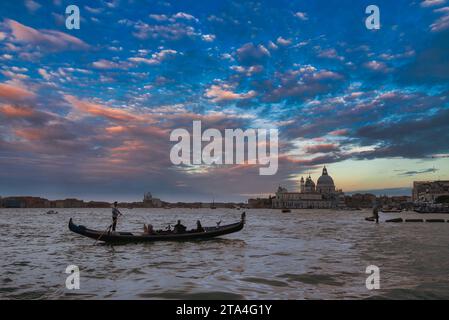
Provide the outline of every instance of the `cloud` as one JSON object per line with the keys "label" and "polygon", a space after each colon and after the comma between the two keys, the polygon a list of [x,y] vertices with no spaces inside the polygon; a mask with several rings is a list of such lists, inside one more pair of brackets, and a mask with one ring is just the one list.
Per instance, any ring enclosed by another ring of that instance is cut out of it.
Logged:
{"label": "cloud", "polygon": [[92,116],[96,116],[112,120],[125,121],[142,121],[146,119],[146,118],[142,116],[136,115],[126,110],[121,109],[113,108],[100,104],[81,100],[71,95],[64,95],[64,99],[68,102],[77,110],[88,114]]}
{"label": "cloud", "polygon": [[191,15],[183,12],[179,12],[172,16],[174,19],[178,19],[191,20],[198,21],[198,19],[197,19],[192,15]]}
{"label": "cloud", "polygon": [[241,74],[243,74],[249,77],[255,74],[262,72],[264,68],[260,65],[255,65],[253,66],[246,67],[242,66],[231,66],[230,68],[235,71]]}
{"label": "cloud", "polygon": [[252,90],[245,93],[238,93],[234,92],[232,86],[225,84],[219,85],[211,85],[206,91],[205,96],[213,102],[219,102],[232,101],[252,98],[256,96],[256,92]]}
{"label": "cloud", "polygon": [[433,38],[431,38],[430,43],[424,49],[417,51],[415,59],[399,68],[396,72],[396,76],[401,83],[410,84],[433,84],[449,82],[449,61],[447,58],[447,53],[449,49],[449,30],[448,30],[435,34]]}
{"label": "cloud", "polygon": [[246,65],[251,65],[260,64],[264,62],[266,58],[270,57],[270,52],[264,46],[260,44],[256,46],[252,43],[246,43],[236,51],[237,58],[241,64]]}
{"label": "cloud", "polygon": [[117,69],[126,68],[126,67],[123,63],[119,63],[104,59],[101,59],[92,63],[92,66],[97,69]]}
{"label": "cloud", "polygon": [[13,131],[18,136],[29,141],[46,141],[48,144],[50,141],[61,140],[67,140],[71,139],[75,137],[75,135],[68,132],[64,126],[59,124],[53,124],[43,128],[18,128]]}
{"label": "cloud", "polygon": [[41,6],[38,2],[31,0],[25,0],[25,5],[27,9],[31,12],[34,12],[40,8]]}
{"label": "cloud", "polygon": [[85,7],[84,5],[84,9],[89,12],[93,14],[98,14],[102,12],[104,10],[101,8],[96,8],[90,7],[86,5]]}
{"label": "cloud", "polygon": [[303,101],[314,97],[321,94],[328,93],[340,87],[344,81],[344,77],[339,73],[327,70],[323,70],[317,71],[313,66],[303,66],[297,69],[287,71],[283,73],[277,73],[270,81],[266,81],[256,88],[260,91],[264,93],[263,101],[268,102],[278,102],[283,100],[298,101]]}
{"label": "cloud", "polygon": [[439,8],[433,11],[437,13],[441,13],[444,14],[435,21],[435,22],[430,25],[430,28],[432,32],[439,32],[444,31],[449,29],[449,7]]}
{"label": "cloud", "polygon": [[38,72],[42,77],[43,78],[48,81],[51,79],[51,75],[44,69],[40,68],[39,67]]}
{"label": "cloud", "polygon": [[14,118],[24,118],[33,116],[35,113],[33,109],[28,107],[24,107],[11,105],[0,105],[0,113],[7,117]]}
{"label": "cloud", "polygon": [[447,1],[445,0],[425,0],[420,3],[420,5],[423,7],[431,7],[440,5],[445,3]]}
{"label": "cloud", "polygon": [[449,139],[449,109],[443,109],[433,115],[411,120],[379,123],[368,125],[358,129],[354,137],[358,139],[362,145],[376,145],[374,150],[360,153],[359,156],[362,158],[402,157],[407,158],[419,158],[426,157],[432,154],[449,152],[449,147],[447,143]]}
{"label": "cloud", "polygon": [[344,57],[338,55],[337,51],[333,48],[328,48],[330,49],[320,50],[318,53],[318,57],[323,58],[340,60],[344,60]]}
{"label": "cloud", "polygon": [[216,36],[212,34],[206,34],[201,36],[203,41],[209,42],[213,42],[215,40]]}
{"label": "cloud", "polygon": [[350,131],[347,129],[339,129],[329,132],[330,135],[337,136],[344,136]]}
{"label": "cloud", "polygon": [[327,153],[340,151],[340,149],[338,145],[330,143],[326,144],[321,144],[309,146],[306,147],[306,153],[310,154],[321,153]]}
{"label": "cloud", "polygon": [[306,13],[304,12],[298,12],[294,13],[294,16],[299,19],[303,21],[307,21],[308,19],[308,17]]}
{"label": "cloud", "polygon": [[425,173],[433,173],[437,171],[438,171],[438,169],[432,168],[428,168],[426,169],[419,170],[417,171],[415,170],[403,172],[398,174],[398,175],[403,176],[413,176]]}
{"label": "cloud", "polygon": [[132,34],[137,38],[143,40],[150,39],[157,39],[161,38],[173,41],[191,37],[192,38],[198,35],[195,31],[194,27],[181,23],[176,22],[171,24],[161,25],[151,25],[141,22],[139,22],[134,25],[136,31]]}
{"label": "cloud", "polygon": [[11,31],[14,42],[37,45],[41,48],[40,49],[52,51],[77,50],[83,50],[89,47],[85,42],[75,37],[62,32],[51,30],[37,30],[10,19],[5,19],[5,22]]}
{"label": "cloud", "polygon": [[147,64],[152,65],[160,64],[163,61],[178,54],[179,53],[175,50],[169,49],[164,49],[152,54],[150,58],[138,57],[134,57],[128,58],[128,60],[134,62],[139,63],[143,63]]}
{"label": "cloud", "polygon": [[280,36],[280,37],[277,38],[276,43],[279,45],[283,46],[287,46],[291,44],[293,42],[289,39],[285,39]]}
{"label": "cloud", "polygon": [[13,102],[16,101],[22,101],[32,99],[36,97],[35,93],[32,92],[18,85],[14,84],[0,83],[0,99]]}
{"label": "cloud", "polygon": [[153,19],[157,21],[164,21],[168,20],[168,16],[164,14],[151,14],[148,16],[152,19]]}
{"label": "cloud", "polygon": [[372,71],[377,72],[385,73],[389,71],[390,70],[387,65],[383,62],[374,60],[367,62],[364,65],[364,67]]}

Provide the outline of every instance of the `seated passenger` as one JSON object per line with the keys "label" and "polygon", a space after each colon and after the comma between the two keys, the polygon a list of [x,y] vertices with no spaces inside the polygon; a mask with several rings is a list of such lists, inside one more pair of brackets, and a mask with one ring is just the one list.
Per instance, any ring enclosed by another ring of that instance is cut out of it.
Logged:
{"label": "seated passenger", "polygon": [[176,225],[174,227],[174,233],[184,233],[186,231],[186,227],[183,225],[182,225],[180,220],[178,220]]}
{"label": "seated passenger", "polygon": [[144,234],[149,235],[150,235],[155,233],[152,225],[150,224],[146,225],[145,223],[144,226]]}
{"label": "seated passenger", "polygon": [[197,227],[196,232],[203,232],[205,231],[201,224],[201,223],[198,219],[197,221]]}

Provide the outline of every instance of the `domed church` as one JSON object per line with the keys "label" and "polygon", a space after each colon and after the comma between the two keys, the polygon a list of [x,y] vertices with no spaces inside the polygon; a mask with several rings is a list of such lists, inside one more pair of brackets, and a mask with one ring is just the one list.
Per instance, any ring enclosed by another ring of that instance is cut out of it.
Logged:
{"label": "domed church", "polygon": [[334,182],[331,176],[329,176],[326,168],[325,165],[322,171],[322,175],[318,178],[316,191],[319,193],[328,194],[334,193],[335,191],[335,187]]}
{"label": "domed church", "polygon": [[300,183],[300,192],[288,192],[287,188],[279,187],[275,197],[272,201],[273,208],[307,208],[311,209],[322,208],[336,208],[344,205],[344,193],[340,190],[336,190],[334,182],[332,178],[328,173],[326,166],[324,166],[322,170],[322,174],[318,179],[316,185],[310,175],[305,179],[301,176]]}

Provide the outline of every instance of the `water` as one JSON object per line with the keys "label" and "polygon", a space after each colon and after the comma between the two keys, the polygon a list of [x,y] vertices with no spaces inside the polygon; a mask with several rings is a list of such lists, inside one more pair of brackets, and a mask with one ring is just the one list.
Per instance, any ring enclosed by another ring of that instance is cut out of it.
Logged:
{"label": "water", "polygon": [[[70,232],[67,227],[68,219],[73,216],[75,222],[97,229],[104,229],[110,224],[110,209],[58,209],[59,215],[45,215],[45,209],[0,209],[0,271],[0,298],[7,299],[246,299],[363,299],[367,298],[436,299],[449,299],[449,223],[382,223],[385,219],[400,216],[396,214],[381,214],[381,223],[377,225],[363,220],[370,212],[349,212],[318,210],[294,210],[290,213],[282,213],[278,210],[247,210],[247,224],[243,231],[217,239],[198,242],[164,242],[113,246],[94,244],[92,240]],[[223,224],[238,221],[242,211],[222,209],[210,210],[176,209],[122,209],[126,216],[119,221],[119,230],[141,231],[143,222],[150,222],[157,228],[162,228],[165,222],[175,222],[179,217],[187,227],[193,227],[199,217],[204,226],[213,225],[221,219]],[[73,264],[79,266],[81,273],[81,290],[65,289],[66,267]],[[369,265],[377,265],[381,271],[380,290],[367,290],[365,269]],[[449,219],[449,215],[428,215],[424,218],[436,217]],[[411,213],[400,215],[414,218],[421,215]]]}

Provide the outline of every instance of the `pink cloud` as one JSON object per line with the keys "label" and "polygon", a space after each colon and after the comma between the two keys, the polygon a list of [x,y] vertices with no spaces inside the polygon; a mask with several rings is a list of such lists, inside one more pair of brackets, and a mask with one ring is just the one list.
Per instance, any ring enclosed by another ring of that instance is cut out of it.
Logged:
{"label": "pink cloud", "polygon": [[370,70],[378,72],[388,72],[389,70],[389,69],[385,63],[379,61],[373,60],[364,64],[365,67]]}
{"label": "pink cloud", "polygon": [[33,109],[27,107],[23,107],[10,105],[0,105],[0,113],[7,117],[11,117],[16,118],[14,117],[20,118],[31,117],[35,115],[35,113]]}
{"label": "pink cloud", "polygon": [[87,113],[93,116],[97,116],[105,118],[112,120],[127,121],[144,121],[150,118],[140,115],[136,115],[126,110],[117,109],[96,103],[80,100],[74,96],[68,95],[64,95],[64,99],[72,105],[76,109],[82,112]]}
{"label": "pink cloud", "polygon": [[337,145],[333,144],[320,144],[318,145],[310,146],[306,148],[306,152],[310,154],[319,153],[325,153],[339,151],[339,147]]}
{"label": "pink cloud", "polygon": [[212,102],[219,102],[236,100],[247,99],[254,97],[257,93],[253,90],[249,91],[245,93],[237,93],[233,91],[231,86],[226,84],[220,85],[213,85],[206,91],[205,96],[211,99]]}
{"label": "pink cloud", "polygon": [[32,92],[22,87],[16,85],[3,83],[0,83],[0,98],[5,100],[12,101],[19,101],[28,100],[34,98],[35,98],[35,94]]}
{"label": "pink cloud", "polygon": [[126,68],[126,65],[124,64],[118,63],[111,61],[103,59],[101,59],[92,63],[92,66],[97,69],[119,69]]}
{"label": "pink cloud", "polygon": [[62,32],[51,30],[43,30],[45,29],[38,30],[24,25],[14,20],[9,19],[5,19],[5,23],[10,29],[13,37],[16,42],[33,44],[38,45],[42,45],[42,48],[53,50],[67,50],[86,49],[90,46],[78,38]]}
{"label": "pink cloud", "polygon": [[336,130],[329,132],[330,135],[339,136],[343,136],[347,134],[348,133],[348,129],[339,129],[337,130]]}
{"label": "pink cloud", "polygon": [[431,7],[440,5],[445,3],[446,0],[424,0],[421,4],[422,7]]}

